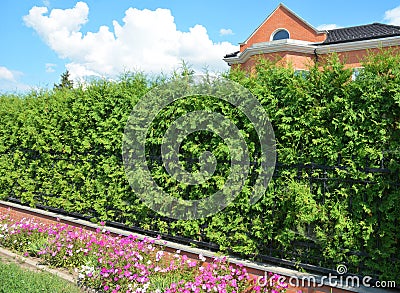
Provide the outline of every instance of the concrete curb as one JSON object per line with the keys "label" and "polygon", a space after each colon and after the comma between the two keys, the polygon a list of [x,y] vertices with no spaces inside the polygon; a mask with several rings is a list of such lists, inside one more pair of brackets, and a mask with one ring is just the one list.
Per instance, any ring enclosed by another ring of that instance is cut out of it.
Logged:
{"label": "concrete curb", "polygon": [[0,247],[0,255],[1,255],[7,258],[14,260],[16,264],[23,264],[33,268],[37,270],[50,273],[59,277],[74,284],[76,284],[77,283],[73,276],[55,269],[49,268],[48,266],[40,264],[39,261],[33,259],[28,257],[29,258],[25,257],[22,256]]}

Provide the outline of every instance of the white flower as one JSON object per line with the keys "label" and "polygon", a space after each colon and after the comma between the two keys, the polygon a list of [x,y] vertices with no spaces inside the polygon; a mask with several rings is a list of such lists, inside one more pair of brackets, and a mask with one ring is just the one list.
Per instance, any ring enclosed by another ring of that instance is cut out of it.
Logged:
{"label": "white flower", "polygon": [[159,261],[162,257],[164,253],[164,252],[160,250],[160,252],[159,250],[156,254],[156,261]]}

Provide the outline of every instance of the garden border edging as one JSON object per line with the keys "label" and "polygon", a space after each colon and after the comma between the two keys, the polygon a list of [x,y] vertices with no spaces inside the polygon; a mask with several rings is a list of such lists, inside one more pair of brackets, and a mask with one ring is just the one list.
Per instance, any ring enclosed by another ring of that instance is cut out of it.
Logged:
{"label": "garden border edging", "polygon": [[[180,249],[182,254],[186,254],[190,257],[197,256],[201,254],[208,259],[215,257],[222,256],[217,253],[203,249],[197,248],[160,239],[112,227],[101,226],[88,221],[64,215],[56,214],[56,213],[0,200],[0,212],[9,212],[13,217],[13,209],[20,213],[26,213],[28,218],[31,216],[42,219],[44,218],[46,223],[53,222],[62,222],[74,226],[85,228],[88,230],[105,229],[113,234],[126,236],[131,235],[137,236],[138,239],[154,239],[156,244],[165,247],[167,251],[172,252]],[[357,287],[350,287],[339,284],[336,286],[330,286],[328,281],[323,276],[304,273],[289,269],[276,266],[268,265],[243,259],[237,257],[227,256],[227,259],[234,264],[243,264],[252,276],[263,276],[265,271],[279,274],[288,278],[315,278],[318,284],[323,283],[324,287],[292,287],[287,291],[294,288],[301,289],[308,289],[310,293],[329,292],[346,292],[369,293],[381,293],[396,292],[392,290],[368,287],[363,286]],[[325,286],[328,288],[339,289],[334,291],[326,291]],[[28,263],[29,259],[23,258]],[[63,272],[54,271],[57,274]],[[3,250],[0,247],[0,254]],[[33,267],[38,267],[34,263]],[[10,255],[16,255],[10,252]],[[47,268],[51,272],[52,269]]]}
{"label": "garden border edging", "polygon": [[42,264],[40,264],[40,262],[28,257],[25,257],[10,251],[1,247],[0,248],[0,256],[2,255],[3,256],[10,259],[15,260],[17,264],[23,264],[33,268],[37,270],[53,274],[54,275],[72,283],[76,284],[76,280],[74,279],[73,275],[65,273]]}

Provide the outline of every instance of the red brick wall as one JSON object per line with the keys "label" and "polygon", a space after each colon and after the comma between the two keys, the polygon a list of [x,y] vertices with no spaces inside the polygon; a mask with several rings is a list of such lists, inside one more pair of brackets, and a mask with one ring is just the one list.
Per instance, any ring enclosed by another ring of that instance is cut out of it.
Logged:
{"label": "red brick wall", "polygon": [[[346,67],[350,68],[359,67],[361,66],[361,61],[370,53],[378,53],[382,50],[393,50],[393,52],[400,52],[400,47],[395,47],[391,46],[393,47],[378,48],[374,48],[366,50],[366,49],[361,50],[357,50],[346,52],[341,52],[337,53],[341,61],[346,63]],[[330,54],[324,54],[326,55],[321,55],[322,60],[328,56]]]}
{"label": "red brick wall", "polygon": [[291,65],[294,69],[306,69],[313,65],[314,64],[315,56],[311,54],[300,53],[288,52],[285,57],[287,65]]}
{"label": "red brick wall", "polygon": [[39,222],[50,225],[61,223],[67,224],[75,227],[82,228],[89,231],[95,231],[95,228],[90,227],[78,224],[73,222],[67,221],[50,216],[48,216],[29,211],[22,209],[7,206],[0,203],[0,214],[6,214],[10,215],[11,218],[18,221],[23,219],[24,218],[34,219]]}
{"label": "red brick wall", "polygon": [[314,64],[315,55],[311,54],[300,53],[290,52],[276,52],[278,53],[261,54],[250,57],[245,63],[241,64],[232,64],[232,68],[240,67],[244,70],[251,72],[253,71],[255,66],[260,59],[265,59],[270,61],[280,66],[286,66],[284,67],[290,66],[296,69],[307,69],[309,66]]}
{"label": "red brick wall", "polygon": [[[291,65],[295,69],[306,69],[315,62],[315,54],[310,54],[291,52],[276,52],[278,53],[261,54],[255,55],[249,58],[245,63],[241,64],[232,64],[232,68],[239,67],[250,72],[254,71],[255,64],[262,58],[278,64],[276,65],[285,66]],[[395,52],[400,52],[400,47],[388,47],[384,48],[378,48],[358,50],[346,52],[341,52],[337,53],[341,62],[346,63],[346,68],[353,68],[362,66],[361,63],[362,60],[371,53],[377,53],[382,50],[392,50]],[[319,62],[322,65],[331,53],[326,54],[319,54],[318,57]]]}

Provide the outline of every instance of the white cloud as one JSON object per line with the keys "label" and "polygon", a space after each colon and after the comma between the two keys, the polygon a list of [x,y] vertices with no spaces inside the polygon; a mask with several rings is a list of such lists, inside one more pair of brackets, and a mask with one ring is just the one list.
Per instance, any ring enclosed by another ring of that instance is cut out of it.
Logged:
{"label": "white cloud", "polygon": [[71,78],[75,79],[87,76],[94,76],[101,77],[101,74],[98,73],[89,69],[83,65],[76,63],[68,63],[70,64],[66,64],[66,67],[70,74],[71,74]]}
{"label": "white cloud", "polygon": [[0,66],[0,80],[13,81],[15,81],[15,76],[13,72],[7,68],[3,66]]}
{"label": "white cloud", "polygon": [[219,32],[221,36],[228,35],[232,35],[234,34],[232,30],[230,29],[221,28]]}
{"label": "white cloud", "polygon": [[40,88],[35,88],[25,84],[19,82],[3,80],[0,79],[0,93],[17,93],[26,92],[30,90],[37,90]]}
{"label": "white cloud", "polygon": [[387,21],[388,24],[395,25],[400,25],[400,6],[399,6],[395,8],[387,11],[385,13],[384,20]]}
{"label": "white cloud", "polygon": [[122,24],[115,20],[111,29],[107,26],[101,26],[97,32],[81,33],[81,27],[88,21],[89,7],[85,2],[78,2],[73,9],[52,9],[49,16],[47,7],[33,7],[24,18],[25,25],[33,28],[52,50],[56,52],[60,57],[71,61],[66,66],[74,79],[91,75],[100,76],[112,76],[128,70],[134,71],[138,70],[151,73],[167,72],[178,67],[182,60],[188,63],[196,70],[200,70],[206,66],[211,70],[220,71],[228,68],[222,59],[225,54],[236,51],[237,47],[228,42],[215,43],[209,38],[206,28],[201,25],[196,25],[185,32],[177,30],[171,11],[167,9],[146,10],[139,10],[135,8],[129,8],[125,13]]}
{"label": "white cloud", "polygon": [[57,64],[50,63],[46,63],[45,65],[46,69],[46,72],[50,73],[55,72],[54,66],[55,67],[57,67]]}
{"label": "white cloud", "polygon": [[17,71],[11,70],[3,66],[0,66],[0,92],[12,92],[25,91],[30,89],[30,87],[18,81],[18,77],[22,75],[22,73]]}
{"label": "white cloud", "polygon": [[336,24],[323,24],[316,27],[319,30],[331,30],[339,28],[341,28],[341,26],[339,26]]}

